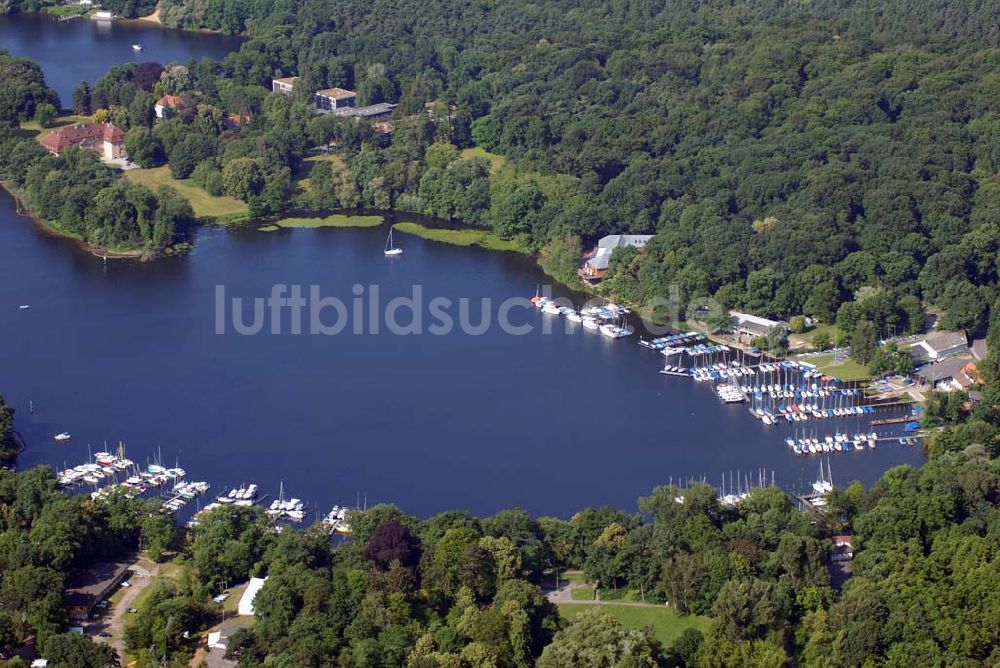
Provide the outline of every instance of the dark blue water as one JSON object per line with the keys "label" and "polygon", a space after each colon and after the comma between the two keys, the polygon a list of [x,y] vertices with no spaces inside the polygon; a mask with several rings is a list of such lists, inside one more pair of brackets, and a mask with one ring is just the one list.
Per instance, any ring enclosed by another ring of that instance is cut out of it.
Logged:
{"label": "dark blue water", "polygon": [[[544,278],[529,259],[515,255],[442,245],[397,233],[405,255],[394,261],[382,257],[385,228],[259,231],[203,228],[190,255],[151,263],[115,262],[105,265],[66,242],[43,234],[29,220],[15,215],[10,197],[0,197],[0,389],[18,411],[17,423],[29,444],[19,464],[81,464],[92,450],[123,440],[131,459],[144,462],[160,453],[168,465],[177,457],[192,479],[209,480],[215,492],[235,483],[254,482],[273,495],[282,480],[287,494],[307,500],[323,512],[334,502],[389,501],[419,515],[459,507],[481,514],[519,505],[535,513],[567,516],[582,507],[606,503],[627,509],[655,486],[692,475],[717,482],[723,472],[773,471],[779,485],[803,484],[816,479],[817,459],[792,455],[782,441],[792,427],[765,427],[740,406],[722,406],[708,386],[658,374],[663,358],[628,339],[615,341],[586,332],[542,334],[538,311],[515,309],[511,319],[536,326],[534,333],[513,337],[493,328],[483,335],[397,336],[389,333],[325,336],[215,334],[215,289],[224,284],[230,296],[268,296],[274,283],[315,285],[349,303],[353,284],[379,285],[383,304],[421,284],[426,298],[530,297]],[[835,479],[873,481],[889,465],[921,462],[920,449],[883,445],[875,450],[830,456]],[[74,434],[70,444],[56,444],[51,436],[65,430]]]}
{"label": "dark blue water", "polygon": [[[222,59],[228,52],[239,49],[240,39],[219,35],[171,30],[152,24],[134,21],[101,22],[85,19],[63,21],[44,15],[0,16],[0,48],[18,56],[29,56],[43,67],[48,85],[57,91],[64,106],[71,106],[73,89],[84,79],[92,84],[112,66],[119,63],[153,61],[165,64],[174,62],[185,63],[192,59],[210,58]],[[141,53],[134,52],[131,45],[138,43],[145,47]]]}

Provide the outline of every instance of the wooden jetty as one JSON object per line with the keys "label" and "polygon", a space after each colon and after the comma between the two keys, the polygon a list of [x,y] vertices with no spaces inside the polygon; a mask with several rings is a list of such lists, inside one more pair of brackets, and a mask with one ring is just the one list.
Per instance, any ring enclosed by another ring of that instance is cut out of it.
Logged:
{"label": "wooden jetty", "polygon": [[896,424],[903,424],[915,421],[918,421],[915,416],[910,415],[908,416],[904,416],[889,418],[874,419],[869,424],[873,426],[882,426]]}

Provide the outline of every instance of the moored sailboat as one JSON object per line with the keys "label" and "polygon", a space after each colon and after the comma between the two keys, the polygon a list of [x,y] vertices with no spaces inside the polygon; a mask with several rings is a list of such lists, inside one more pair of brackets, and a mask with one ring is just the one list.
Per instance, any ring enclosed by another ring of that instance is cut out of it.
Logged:
{"label": "moored sailboat", "polygon": [[386,245],[384,251],[384,256],[396,256],[400,255],[404,252],[401,248],[394,246],[393,241],[393,229],[390,227],[389,233],[387,239]]}

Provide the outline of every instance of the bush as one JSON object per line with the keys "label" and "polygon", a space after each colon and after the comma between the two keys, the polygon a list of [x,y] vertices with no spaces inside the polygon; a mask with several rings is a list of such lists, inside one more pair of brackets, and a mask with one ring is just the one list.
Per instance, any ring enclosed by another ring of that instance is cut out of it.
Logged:
{"label": "bush", "polygon": [[50,127],[58,112],[53,104],[45,102],[37,105],[35,112],[34,119],[42,128],[46,128]]}
{"label": "bush", "polygon": [[831,345],[831,338],[828,332],[817,332],[812,338],[812,345],[815,350],[823,350],[828,349]]}

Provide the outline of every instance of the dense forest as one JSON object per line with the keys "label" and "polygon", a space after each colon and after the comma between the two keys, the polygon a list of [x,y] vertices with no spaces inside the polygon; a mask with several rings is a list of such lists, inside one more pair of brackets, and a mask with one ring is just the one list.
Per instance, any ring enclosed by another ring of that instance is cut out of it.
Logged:
{"label": "dense forest", "polygon": [[14,430],[14,411],[8,407],[2,395],[0,395],[0,467],[8,467],[12,466],[20,449],[20,444]]}
{"label": "dense forest", "polygon": [[[491,230],[562,259],[552,273],[570,275],[574,264],[563,250],[613,232],[657,233],[645,253],[618,251],[605,292],[637,304],[677,286],[683,300],[712,295],[722,304],[769,316],[811,315],[851,333],[865,319],[880,333],[917,330],[921,301],[943,312],[942,325],[983,333],[997,292],[1000,233],[998,33],[995,4],[930,1],[715,2],[474,4],[443,0],[403,8],[380,2],[163,0],[160,13],[168,25],[215,29],[249,36],[240,50],[219,63],[201,62],[167,68],[154,82],[141,67],[123,66],[75,95],[76,111],[108,110],[125,125],[154,129],[146,165],[168,161],[175,176],[191,176],[210,192],[234,194],[263,214],[292,206],[386,207],[420,212]],[[359,103],[398,102],[393,134],[311,113],[311,91],[332,85],[358,90]],[[344,161],[322,166],[305,193],[288,187],[315,146],[331,144]],[[181,95],[189,109],[165,128],[152,124],[148,107],[162,93]],[[272,76],[302,77],[293,100],[266,93]],[[457,151],[472,146],[504,157],[493,161]],[[216,111],[243,119],[238,128],[221,122]]]}

